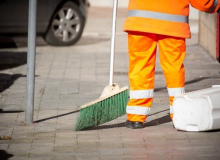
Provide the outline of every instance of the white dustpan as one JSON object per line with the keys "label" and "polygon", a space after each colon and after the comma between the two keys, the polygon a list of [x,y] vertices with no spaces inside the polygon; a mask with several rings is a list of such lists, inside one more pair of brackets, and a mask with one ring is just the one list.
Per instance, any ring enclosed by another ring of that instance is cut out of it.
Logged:
{"label": "white dustpan", "polygon": [[175,97],[173,105],[173,112],[174,114],[173,121],[175,128],[180,130],[187,131],[206,131],[211,130],[220,129],[220,85],[217,85],[210,88],[196,91],[178,95]]}

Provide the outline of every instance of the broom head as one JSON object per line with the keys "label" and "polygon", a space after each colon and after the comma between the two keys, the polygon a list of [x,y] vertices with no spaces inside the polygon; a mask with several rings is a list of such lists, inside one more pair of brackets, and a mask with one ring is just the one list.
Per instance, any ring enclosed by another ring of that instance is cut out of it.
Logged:
{"label": "broom head", "polygon": [[119,85],[115,83],[114,82],[113,86],[107,85],[109,86],[106,86],[101,95],[99,98],[80,107],[80,112],[77,121],[75,129],[77,131],[82,130],[96,126],[103,123],[108,122],[121,116],[125,114],[126,114],[126,107],[128,100],[128,87],[126,86],[120,89]]}

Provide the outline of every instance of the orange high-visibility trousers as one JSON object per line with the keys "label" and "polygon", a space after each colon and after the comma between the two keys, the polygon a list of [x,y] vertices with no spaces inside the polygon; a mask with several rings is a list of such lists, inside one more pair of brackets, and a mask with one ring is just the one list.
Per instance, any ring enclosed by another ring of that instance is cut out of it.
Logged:
{"label": "orange high-visibility trousers", "polygon": [[186,49],[185,44],[185,39],[181,38],[164,35],[140,32],[129,32],[128,35],[129,61],[129,72],[130,94],[130,99],[127,105],[126,112],[127,110],[127,117],[129,121],[144,122],[148,115],[152,104],[154,88],[155,71],[156,49],[158,43],[160,62],[161,66],[163,70],[170,99],[170,116],[172,120],[173,114],[172,108],[174,96],[177,94],[184,93],[185,70],[183,63],[185,56]]}

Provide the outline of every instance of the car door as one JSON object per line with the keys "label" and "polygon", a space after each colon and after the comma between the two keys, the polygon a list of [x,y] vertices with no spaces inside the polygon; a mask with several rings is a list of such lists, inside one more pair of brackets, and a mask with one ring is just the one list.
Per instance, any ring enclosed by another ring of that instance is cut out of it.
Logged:
{"label": "car door", "polygon": [[[28,23],[28,14],[29,4],[29,0],[0,0],[0,33],[27,33]],[[40,31],[45,31],[45,29],[47,26],[48,17],[47,13],[49,6],[49,1],[47,0],[38,0],[37,7],[37,30]]]}
{"label": "car door", "polygon": [[28,4],[28,0],[0,0],[0,31],[3,32],[12,32],[16,30],[19,32],[23,30],[21,29],[25,27],[23,26],[27,26]]}

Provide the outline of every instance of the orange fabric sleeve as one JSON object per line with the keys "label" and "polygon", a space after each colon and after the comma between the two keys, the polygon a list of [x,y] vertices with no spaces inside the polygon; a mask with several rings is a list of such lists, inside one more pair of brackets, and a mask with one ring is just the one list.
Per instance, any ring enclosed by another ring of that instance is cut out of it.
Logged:
{"label": "orange fabric sleeve", "polygon": [[[201,11],[207,12],[209,13],[213,13],[217,11],[219,9],[220,5],[220,0],[189,0],[192,6],[197,9]],[[217,4],[215,8],[215,5],[215,1],[217,1]]]}

